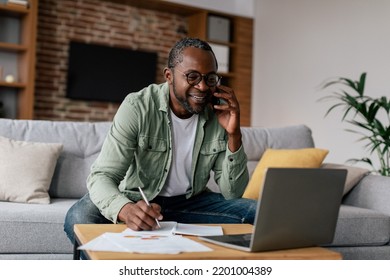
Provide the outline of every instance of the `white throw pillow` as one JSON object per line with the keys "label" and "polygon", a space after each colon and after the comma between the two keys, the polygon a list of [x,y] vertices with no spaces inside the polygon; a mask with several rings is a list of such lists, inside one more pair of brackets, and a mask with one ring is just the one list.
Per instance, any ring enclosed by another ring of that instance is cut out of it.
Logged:
{"label": "white throw pillow", "polygon": [[56,166],[57,160],[63,148],[63,144],[53,143],[42,143],[19,141],[6,138],[0,136],[0,200],[5,201],[27,203],[50,204],[50,197],[48,193],[53,174]]}

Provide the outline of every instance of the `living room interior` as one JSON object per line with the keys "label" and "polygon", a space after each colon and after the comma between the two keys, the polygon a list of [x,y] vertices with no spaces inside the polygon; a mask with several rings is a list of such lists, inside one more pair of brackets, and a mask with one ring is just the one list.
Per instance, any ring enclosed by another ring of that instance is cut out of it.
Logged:
{"label": "living room interior", "polygon": [[[313,146],[329,150],[323,162],[342,165],[352,157],[358,158],[366,156],[367,152],[354,134],[345,131],[348,126],[336,112],[325,117],[329,104],[318,100],[326,94],[319,88],[327,79],[342,76],[357,79],[362,72],[368,72],[366,90],[374,97],[388,94],[387,76],[389,39],[385,28],[389,22],[388,15],[390,5],[387,1],[343,0],[318,1],[302,0],[285,1],[281,0],[254,0],[218,1],[167,1],[160,10],[157,1],[104,0],[54,1],[50,0],[39,0],[36,17],[36,50],[33,87],[32,117],[20,117],[25,119],[81,122],[81,130],[97,137],[100,144],[106,124],[94,135],[94,128],[86,127],[89,122],[107,122],[111,121],[120,103],[91,100],[79,100],[67,97],[69,46],[70,41],[114,47],[125,47],[138,51],[157,52],[155,82],[163,82],[162,70],[165,65],[169,49],[176,40],[189,34],[201,34],[191,29],[190,18],[199,22],[209,15],[229,19],[235,34],[231,36],[232,42],[221,43],[231,51],[231,67],[239,67],[225,74],[223,79],[237,88],[238,96],[242,98],[242,126],[257,129],[247,135],[263,134],[263,129],[292,127],[304,132],[305,137],[292,141],[305,140],[304,148]],[[390,210],[382,200],[390,195],[390,191],[385,188],[386,182],[374,174],[359,185],[358,193],[346,197],[346,205],[371,209],[366,214],[381,218],[380,229],[382,235],[376,239],[373,249],[360,248],[364,239],[351,241],[359,244],[359,249],[341,249],[347,258],[389,258]],[[24,86],[17,83],[10,87],[4,81],[9,71],[2,66],[0,86],[0,100],[4,106],[0,109],[5,119],[19,119],[17,92]],[[57,198],[73,199],[83,194],[81,189],[63,191],[55,189],[50,192]],[[6,126],[0,130],[0,136],[18,137],[18,133]],[[58,258],[68,259],[71,255],[68,244],[63,246]],[[263,151],[259,151],[251,161],[253,171]],[[343,244],[345,236],[338,236],[338,249],[349,245]],[[301,148],[299,142],[295,147],[286,142],[278,148]],[[30,127],[21,124],[20,129],[33,135]],[[65,127],[76,139],[79,135],[73,128]],[[83,168],[91,162],[90,158],[79,164]],[[0,44],[0,66],[4,57]],[[83,169],[77,174],[82,178],[87,171]],[[364,225],[368,228],[374,224],[372,219]],[[343,234],[347,235],[351,229],[342,228]],[[23,251],[10,254],[15,258]],[[0,32],[0,40],[7,35]],[[277,134],[280,138],[291,134]],[[49,258],[46,251],[41,258]],[[61,175],[56,176],[56,186]],[[72,142],[72,150],[78,145]],[[359,169],[368,167],[358,164]],[[58,138],[66,136],[59,132]],[[6,253],[0,258],[8,258]]]}
{"label": "living room interior", "polygon": [[[340,3],[335,0],[317,3],[308,0],[280,1],[248,1],[229,1],[221,5],[212,1],[198,1],[186,5],[197,5],[212,11],[245,17],[253,20],[253,45],[251,97],[246,125],[259,127],[280,126],[304,123],[313,129],[316,144],[331,151],[326,159],[333,162],[344,163],[353,156],[359,158],[366,155],[366,151],[358,141],[356,135],[346,132],[347,124],[341,121],[340,115],[334,114],[324,117],[330,103],[317,101],[326,94],[320,88],[324,81],[336,77],[348,77],[356,80],[362,72],[368,72],[366,87],[370,95],[374,97],[386,94],[389,90],[387,86],[387,47],[388,43],[382,29],[387,23],[386,11],[389,9],[387,1],[377,1],[369,5],[364,1],[344,0]],[[63,53],[52,59],[57,60],[62,57],[62,64],[67,63],[65,45],[62,41],[40,44],[44,37],[57,36],[58,32],[64,32],[66,22],[55,26],[55,32],[45,30],[50,23],[45,23],[42,18],[50,16],[41,11],[39,26],[41,30],[37,34],[37,62],[35,88],[35,119],[58,119],[57,113],[69,116],[76,115],[73,119],[88,120],[84,111],[95,113],[94,119],[111,119],[118,104],[95,103],[82,106],[82,102],[70,102],[69,109],[59,105],[53,96],[58,95],[55,91],[65,95],[66,77],[57,78],[64,70],[64,65],[57,65],[57,76],[39,77],[48,73],[54,75],[52,68],[46,71],[44,66],[39,66],[51,60],[42,61],[38,58],[58,52],[54,44],[61,45]],[[14,93],[5,94],[2,88],[2,99],[8,99],[9,106],[3,105],[3,112],[8,111],[8,115],[15,116],[15,100],[10,97]],[[161,82],[160,70],[165,61],[162,54],[158,63],[162,64],[156,74],[156,81]],[[47,4],[53,10],[57,4],[43,1],[40,5],[42,10]],[[89,42],[104,42],[104,37],[94,39],[87,37]],[[54,88],[44,89],[45,84],[48,80],[55,84],[49,86]],[[3,80],[7,73],[3,68]],[[45,98],[45,92],[48,94],[52,98]],[[53,113],[55,107],[59,107],[56,113]],[[179,4],[187,2],[176,0]],[[84,33],[80,36],[92,36]],[[75,37],[80,34],[70,34]]]}

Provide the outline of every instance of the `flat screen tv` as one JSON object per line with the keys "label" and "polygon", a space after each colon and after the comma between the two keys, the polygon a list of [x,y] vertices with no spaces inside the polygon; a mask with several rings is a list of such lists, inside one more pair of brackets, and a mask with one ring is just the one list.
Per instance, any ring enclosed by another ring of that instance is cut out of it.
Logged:
{"label": "flat screen tv", "polygon": [[132,92],[138,91],[150,84],[155,82],[157,63],[157,53],[91,44],[76,42],[70,42],[68,61],[68,71],[66,97],[71,99],[95,101],[122,102],[125,96]]}

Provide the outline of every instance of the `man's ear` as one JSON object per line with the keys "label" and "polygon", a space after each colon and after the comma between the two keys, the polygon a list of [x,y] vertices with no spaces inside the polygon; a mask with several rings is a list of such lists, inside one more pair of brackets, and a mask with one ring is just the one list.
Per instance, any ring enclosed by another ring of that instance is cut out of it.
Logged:
{"label": "man's ear", "polygon": [[164,67],[164,76],[166,81],[170,84],[172,84],[173,80],[173,76],[172,71],[171,69],[166,67],[165,69]]}

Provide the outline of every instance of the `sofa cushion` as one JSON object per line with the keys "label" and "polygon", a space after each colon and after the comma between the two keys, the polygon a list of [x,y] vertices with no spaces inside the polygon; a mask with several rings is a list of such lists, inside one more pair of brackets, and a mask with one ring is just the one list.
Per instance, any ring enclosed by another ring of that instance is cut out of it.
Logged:
{"label": "sofa cushion", "polygon": [[265,173],[268,167],[290,167],[313,168],[318,168],[321,164],[328,153],[328,150],[312,148],[307,148],[305,149],[267,149],[260,160],[249,182],[243,195],[244,198],[257,199],[259,198],[261,191]]}
{"label": "sofa cushion", "polygon": [[376,211],[347,205],[341,205],[334,238],[334,239],[330,246],[375,246],[387,244],[390,239],[390,217]]}
{"label": "sofa cushion", "polygon": [[50,204],[27,204],[8,202],[0,202],[0,250],[2,254],[23,253],[32,253],[36,254],[49,253],[62,253],[67,254],[72,253],[72,244],[67,238],[63,228],[64,224],[65,216],[68,210],[77,200],[75,199],[52,199]]}
{"label": "sofa cushion", "polygon": [[97,123],[82,122],[23,120],[0,119],[0,136],[24,141],[54,143],[62,143],[64,148],[58,159],[57,164],[52,180],[49,192],[51,198],[80,198],[87,192],[86,181],[88,175],[92,164],[98,155],[111,124],[110,122],[95,122]]}
{"label": "sofa cushion", "polygon": [[[342,247],[344,246],[336,247],[331,247],[330,250],[338,252],[342,254],[342,259],[345,260],[379,260],[383,261],[384,260],[388,260],[390,255],[390,246],[386,245],[387,246],[380,245],[382,246],[372,246],[352,247],[354,246],[348,247]],[[358,261],[354,263],[359,265]],[[373,261],[369,263],[374,263]],[[386,262],[381,262],[384,263]]]}
{"label": "sofa cushion", "polygon": [[344,204],[355,206],[363,208],[371,209],[384,214],[390,216],[390,205],[389,201],[390,193],[390,177],[370,174],[362,178],[358,184],[347,194],[343,200]]}
{"label": "sofa cushion", "polygon": [[37,203],[46,204],[50,203],[50,198],[48,193],[52,178],[59,154],[62,151],[63,145],[54,143],[44,143],[17,141],[0,136],[0,200],[27,203]]}
{"label": "sofa cushion", "polygon": [[293,149],[310,148],[314,147],[314,141],[313,141],[311,129],[304,125],[292,125],[294,126],[278,127],[269,128],[261,127],[241,127],[243,146],[246,152],[249,161],[259,161],[266,149]]}

